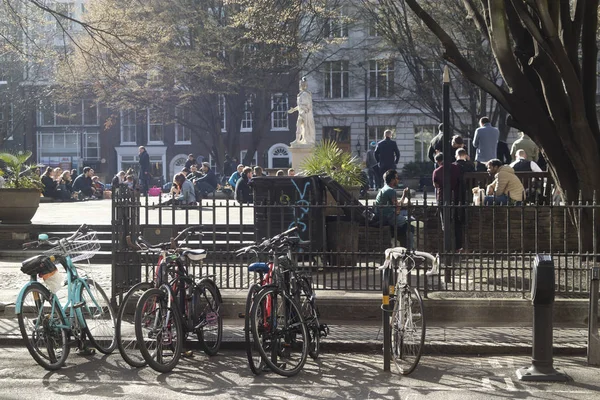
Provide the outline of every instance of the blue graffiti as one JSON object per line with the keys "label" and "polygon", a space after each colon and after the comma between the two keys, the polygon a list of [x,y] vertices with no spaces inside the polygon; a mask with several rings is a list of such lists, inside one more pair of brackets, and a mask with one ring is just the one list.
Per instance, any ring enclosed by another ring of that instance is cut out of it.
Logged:
{"label": "blue graffiti", "polygon": [[[301,232],[305,232],[308,226],[301,220],[309,213],[310,203],[308,200],[305,200],[309,186],[310,186],[310,181],[305,182],[302,192],[299,187],[293,179],[292,183],[298,192],[299,198],[295,203],[295,207],[293,207],[294,221],[289,225],[288,230],[294,226],[299,226],[301,231]],[[299,209],[301,213],[299,217],[297,214]]]}

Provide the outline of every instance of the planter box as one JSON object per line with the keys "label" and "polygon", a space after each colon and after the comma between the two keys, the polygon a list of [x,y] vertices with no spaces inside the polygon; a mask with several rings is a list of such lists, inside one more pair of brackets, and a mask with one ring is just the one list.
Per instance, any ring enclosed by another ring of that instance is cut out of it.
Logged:
{"label": "planter box", "polygon": [[28,224],[30,223],[38,208],[40,200],[40,191],[37,189],[0,189],[0,220],[2,224]]}

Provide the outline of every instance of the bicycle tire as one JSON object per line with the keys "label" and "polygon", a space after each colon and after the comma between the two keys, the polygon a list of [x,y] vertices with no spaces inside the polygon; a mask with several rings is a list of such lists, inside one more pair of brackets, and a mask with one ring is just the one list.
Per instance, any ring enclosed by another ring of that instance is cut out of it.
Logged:
{"label": "bicycle tire", "polygon": [[125,295],[119,307],[117,315],[116,335],[119,352],[126,363],[133,367],[138,368],[145,366],[146,362],[140,352],[135,335],[135,312],[138,301],[143,293],[149,289],[154,287],[153,283],[149,282],[140,282],[132,287]]}
{"label": "bicycle tire", "polygon": [[[70,351],[69,338],[69,331],[65,328],[56,328],[57,325],[67,326],[56,297],[46,288],[38,283],[32,283],[24,292],[20,304],[15,305],[20,311],[17,315],[20,331],[29,352],[35,361],[46,370],[56,370],[61,368],[65,363]],[[52,315],[44,312],[52,310],[52,302],[56,302]],[[43,326],[37,326],[41,315],[43,314]]]}
{"label": "bicycle tire", "polygon": [[309,356],[315,360],[319,357],[320,351],[320,332],[319,313],[315,302],[314,293],[308,278],[303,276],[298,279],[299,283],[299,303],[303,318],[307,326],[309,337]]}
{"label": "bicycle tire", "polygon": [[[146,291],[138,302],[135,314],[135,325],[136,339],[139,344],[140,351],[144,359],[151,368],[162,373],[169,372],[176,366],[181,356],[184,339],[181,316],[175,306],[168,306],[166,289],[153,288]],[[165,343],[171,351],[165,353]],[[167,338],[163,343],[165,333]]]}
{"label": "bicycle tire", "polygon": [[[308,356],[308,332],[299,307],[294,299],[275,287],[265,287],[257,294],[253,303],[251,313],[251,322],[254,341],[259,344],[258,349],[269,368],[278,374],[287,377],[296,375],[303,367]],[[266,310],[265,319],[260,316],[260,310]],[[271,303],[270,307],[267,307],[269,299]]]}
{"label": "bicycle tire", "polygon": [[[261,288],[260,284],[254,284],[249,289],[246,301],[245,310],[245,322],[244,327],[245,343],[245,347],[249,366],[254,375],[260,375],[264,369],[265,363],[262,358],[260,351],[258,349],[258,345],[254,340],[254,336],[252,333],[250,313],[251,313],[251,309],[254,298]],[[259,315],[262,315],[262,310],[260,310]]]}
{"label": "bicycle tire", "polygon": [[83,304],[78,308],[79,314],[85,321],[85,326],[84,330],[91,344],[99,351],[104,354],[111,354],[117,346],[116,333],[116,319],[114,311],[109,298],[99,284],[88,277],[85,281],[87,286],[81,284],[79,301]]}
{"label": "bicycle tire", "polygon": [[399,371],[403,375],[407,375],[413,372],[418,364],[423,350],[426,328],[423,302],[419,292],[416,288],[409,288],[401,290],[396,300],[390,321],[391,339],[391,357]]}
{"label": "bicycle tire", "polygon": [[218,294],[213,283],[203,279],[194,289],[193,318],[194,328],[196,332],[200,346],[207,355],[212,356],[216,355],[219,351],[222,340],[223,330],[223,324],[221,312],[221,305]]}

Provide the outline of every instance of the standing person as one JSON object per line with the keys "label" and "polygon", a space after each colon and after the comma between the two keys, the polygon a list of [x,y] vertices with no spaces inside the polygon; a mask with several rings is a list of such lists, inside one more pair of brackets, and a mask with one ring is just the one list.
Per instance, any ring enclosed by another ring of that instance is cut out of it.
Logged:
{"label": "standing person", "polygon": [[370,147],[366,154],[366,167],[368,171],[368,181],[370,189],[380,189],[382,185],[381,184],[382,178],[378,176],[379,174],[377,170],[378,169],[377,165],[377,161],[374,154],[376,144],[375,140],[370,143]]}
{"label": "standing person", "polygon": [[477,161],[476,167],[477,171],[487,171],[486,163],[496,157],[499,135],[499,130],[492,126],[488,117],[482,117],[479,122],[480,126],[475,132],[473,141],[473,145],[476,149],[476,154],[475,161]]}
{"label": "standing person", "polygon": [[537,161],[539,156],[539,148],[533,140],[527,135],[523,132],[519,132],[519,138],[512,145],[510,154],[513,161],[517,160],[516,155],[517,151],[520,149],[524,150],[526,154],[526,158],[532,161]]}
{"label": "standing person", "polygon": [[434,158],[437,153],[441,153],[443,150],[443,131],[444,127],[442,122],[438,126],[438,134],[431,139],[429,148],[428,153],[428,158],[432,161],[430,162],[436,163]]}
{"label": "standing person", "polygon": [[507,143],[503,140],[499,140],[498,142],[497,149],[497,158],[501,160],[504,164],[509,164],[512,160],[510,150]]}
{"label": "standing person", "polygon": [[232,160],[229,154],[225,154],[225,159],[223,173],[225,177],[229,177],[234,171],[235,166],[232,162]]}
{"label": "standing person", "polygon": [[536,162],[532,160],[527,160],[528,156],[523,148],[516,151],[516,160],[509,165],[511,166],[515,172],[543,172]]}
{"label": "standing person", "polygon": [[[440,216],[442,219],[442,228],[445,229],[443,215],[445,211],[443,206],[445,200],[443,196],[444,188],[444,157],[443,153],[439,153],[434,157],[438,167],[434,171],[432,177],[433,184],[436,189],[436,197],[438,205],[440,208]],[[460,183],[461,169],[457,164],[453,163],[450,166],[450,187],[451,197],[447,202],[449,203],[458,204],[461,198]],[[454,225],[455,247],[457,250],[462,249],[462,220],[456,212],[451,207],[449,210],[451,217],[450,216],[451,221]]]}
{"label": "standing person", "polygon": [[[392,135],[392,131],[388,129],[384,133],[385,137],[386,138],[377,143],[374,154],[376,159],[378,163],[378,176],[382,175],[382,171],[395,170],[400,157],[400,153],[396,142],[391,139]],[[378,179],[382,179],[381,177]]]}
{"label": "standing person", "polygon": [[139,162],[140,168],[139,179],[141,187],[141,194],[147,194],[151,176],[150,171],[150,161],[149,156],[144,146],[139,146]]}
{"label": "standing person", "polygon": [[234,198],[238,203],[243,204],[248,204],[253,202],[253,198],[250,186],[250,182],[252,177],[252,167],[245,167],[242,172],[241,176],[236,185],[235,191]]}

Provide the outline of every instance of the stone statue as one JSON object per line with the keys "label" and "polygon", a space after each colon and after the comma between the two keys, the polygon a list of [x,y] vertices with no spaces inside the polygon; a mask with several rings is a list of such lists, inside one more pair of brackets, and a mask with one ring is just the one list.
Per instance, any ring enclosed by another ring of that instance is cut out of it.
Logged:
{"label": "stone statue", "polygon": [[315,126],[313,114],[312,94],[307,89],[307,84],[306,77],[303,77],[300,82],[299,85],[300,90],[297,96],[297,106],[288,111],[290,114],[298,111],[298,115],[296,135],[296,140],[290,144],[315,144]]}

